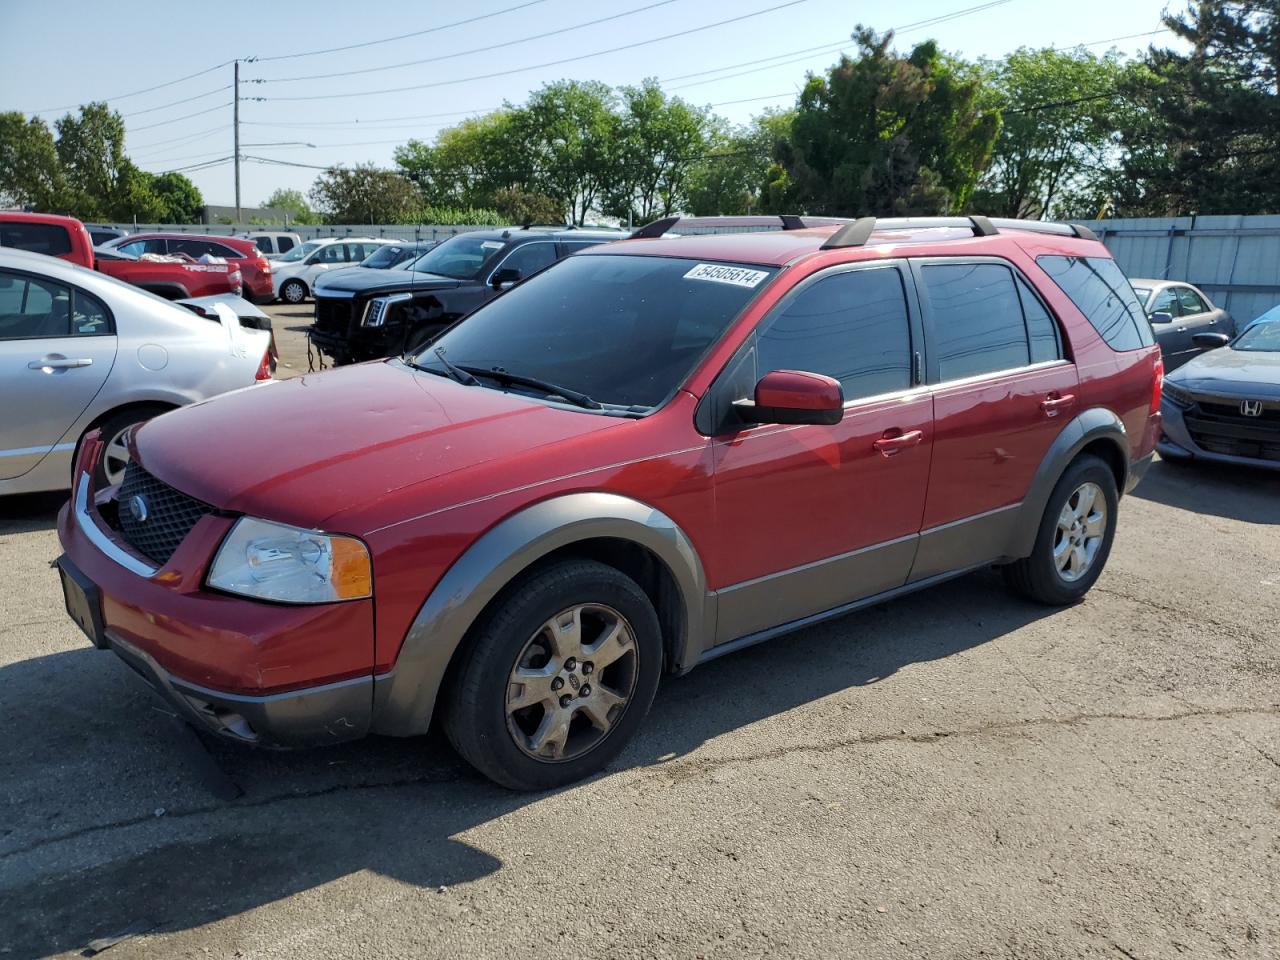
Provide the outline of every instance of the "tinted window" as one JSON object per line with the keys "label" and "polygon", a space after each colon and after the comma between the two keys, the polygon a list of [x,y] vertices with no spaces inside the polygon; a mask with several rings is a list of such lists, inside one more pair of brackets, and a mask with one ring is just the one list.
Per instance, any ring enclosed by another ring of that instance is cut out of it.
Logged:
{"label": "tinted window", "polygon": [[911,382],[911,351],[909,323],[901,275],[896,268],[855,270],[826,277],[802,289],[772,320],[768,320],[757,337],[758,373],[788,369],[824,374],[840,381],[847,400],[905,389]]}
{"label": "tinted window", "polygon": [[519,271],[522,277],[527,277],[549,265],[557,259],[556,246],[553,242],[534,242],[517,247],[498,265],[497,269],[514,269]]}
{"label": "tinted window", "polygon": [[1155,298],[1150,311],[1152,314],[1159,313],[1167,313],[1174,317],[1180,314],[1179,305],[1175,292],[1171,287],[1162,290]]}
{"label": "tinted window", "polygon": [[510,373],[531,376],[582,392],[605,404],[651,408],[667,399],[746,304],[776,274],[776,268],[751,266],[752,283],[719,282],[687,276],[700,265],[692,260],[643,256],[587,256],[567,258],[479,308],[417,356],[413,362],[438,373],[444,370],[433,349],[442,347],[452,362],[488,371],[499,365]]}
{"label": "tinted window", "polygon": [[103,335],[111,333],[110,316],[105,307],[97,298],[47,279],[31,277],[0,271],[0,340]]}
{"label": "tinted window", "polygon": [[389,268],[411,255],[411,248],[394,244],[388,244],[376,248],[361,262],[362,266],[370,268]]}
{"label": "tinted window", "polygon": [[1210,308],[1206,305],[1200,296],[1192,289],[1188,287],[1177,287],[1176,291],[1183,315],[1190,315],[1208,312]]}
{"label": "tinted window", "polygon": [[224,256],[225,254],[221,252],[222,248],[207,241],[187,238],[173,238],[168,241],[170,253],[181,253],[196,259],[207,254],[215,256]]}
{"label": "tinted window", "polygon": [[265,253],[274,253],[272,237],[254,237],[253,241],[258,249]]}
{"label": "tinted window", "polygon": [[294,242],[291,237],[283,236],[278,238],[277,239],[277,245],[280,252],[285,252],[291,250],[294,246]]}
{"label": "tinted window", "polygon": [[932,310],[932,330],[940,380],[945,381],[1025,366],[1029,361],[1028,338],[1021,305],[1010,270],[1003,266],[987,263],[962,263],[953,265],[927,265],[922,268],[924,292]]}
{"label": "tinted window", "polygon": [[0,245],[53,256],[57,256],[70,253],[72,249],[69,233],[64,227],[52,224],[30,223],[0,223]]}
{"label": "tinted window", "polygon": [[1154,342],[1149,324],[1127,280],[1113,260],[1101,257],[1040,256],[1037,263],[1086,317],[1102,338],[1115,350],[1131,350]]}
{"label": "tinted window", "polygon": [[1062,355],[1060,334],[1056,322],[1039,299],[1022,278],[1018,277],[1017,284],[1019,296],[1022,304],[1030,346],[1030,359],[1032,363],[1038,363],[1061,359]]}

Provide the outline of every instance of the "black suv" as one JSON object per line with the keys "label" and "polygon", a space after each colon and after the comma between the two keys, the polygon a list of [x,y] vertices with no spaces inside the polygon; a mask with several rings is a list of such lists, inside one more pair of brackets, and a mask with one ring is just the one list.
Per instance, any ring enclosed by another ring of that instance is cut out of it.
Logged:
{"label": "black suv", "polygon": [[463,233],[442,242],[404,270],[351,271],[349,276],[335,277],[315,291],[315,320],[309,331],[311,344],[339,364],[402,354],[469,313],[501,291],[570,254],[590,246],[625,238],[626,231],[601,229],[514,227]]}

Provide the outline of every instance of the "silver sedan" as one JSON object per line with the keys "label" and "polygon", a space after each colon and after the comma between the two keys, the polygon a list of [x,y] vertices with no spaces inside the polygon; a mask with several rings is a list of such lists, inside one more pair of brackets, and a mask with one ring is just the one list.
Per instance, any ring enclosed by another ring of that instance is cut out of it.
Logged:
{"label": "silver sedan", "polygon": [[101,486],[120,482],[128,459],[128,429],[165,411],[270,378],[267,332],[245,328],[226,306],[216,307],[214,321],[105,275],[56,258],[0,248],[0,495],[68,488],[75,448],[86,431],[98,427],[108,448],[99,467]]}

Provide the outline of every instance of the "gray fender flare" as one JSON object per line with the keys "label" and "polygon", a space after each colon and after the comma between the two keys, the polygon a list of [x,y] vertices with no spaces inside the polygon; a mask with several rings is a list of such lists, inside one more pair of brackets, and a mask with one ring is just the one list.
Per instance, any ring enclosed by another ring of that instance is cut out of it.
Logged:
{"label": "gray fender flare", "polygon": [[690,663],[714,631],[713,605],[708,599],[702,563],[687,535],[665,513],[638,501],[611,493],[573,493],[536,503],[501,521],[478,539],[454,562],[430,593],[407,632],[393,671],[375,679],[373,732],[402,736],[421,734],[427,730],[442,679],[450,661],[472,624],[492,599],[525,569],[554,550],[589,539],[610,538],[633,542],[650,550],[667,568],[678,587],[685,613],[680,664]]}
{"label": "gray fender flare", "polygon": [[[1010,558],[1020,558],[1030,555],[1048,499],[1064,470],[1083,448],[1097,440],[1103,439],[1115,444],[1127,472],[1129,468],[1129,450],[1126,427],[1117,415],[1108,409],[1097,407],[1084,410],[1063,428],[1040,463],[1021,506],[1015,527],[1014,537],[1008,552]],[[1123,495],[1125,484],[1123,477],[1117,489]]]}

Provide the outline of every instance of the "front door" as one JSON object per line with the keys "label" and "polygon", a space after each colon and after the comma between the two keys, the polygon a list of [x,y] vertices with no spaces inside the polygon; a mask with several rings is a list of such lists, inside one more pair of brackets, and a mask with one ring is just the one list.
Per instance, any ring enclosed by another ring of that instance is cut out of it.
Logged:
{"label": "front door", "polygon": [[846,403],[843,421],[833,426],[756,425],[726,430],[713,441],[717,536],[712,586],[719,589],[717,642],[725,642],[808,617],[904,584],[914,556],[927,485],[933,428],[932,399],[916,381],[920,328],[905,266],[898,261],[825,270],[801,283],[767,315],[712,389],[721,403],[750,397],[757,378],[772,370],[800,370],[828,375],[841,381]]}
{"label": "front door", "polygon": [[[6,411],[0,418],[0,480],[25,475],[55,447],[101,389],[112,367],[116,351],[116,339],[108,310],[98,299],[66,285],[32,274],[0,269],[0,410]],[[63,441],[73,445],[76,438]]]}
{"label": "front door", "polygon": [[1078,381],[1075,365],[1066,359],[1061,332],[1047,308],[1009,263],[996,259],[939,259],[913,262],[925,319],[929,377],[933,387],[935,425],[932,465],[918,554],[911,575],[912,582],[995,560],[1003,554],[1032,479],[1059,432],[1080,410],[1076,396]]}
{"label": "front door", "polygon": [[1152,330],[1157,342],[1160,347],[1166,371],[1171,371],[1189,359],[1194,352],[1191,334],[1181,315],[1182,307],[1175,287],[1164,287],[1154,295],[1150,315],[1167,314],[1171,319],[1167,322],[1152,322]]}

